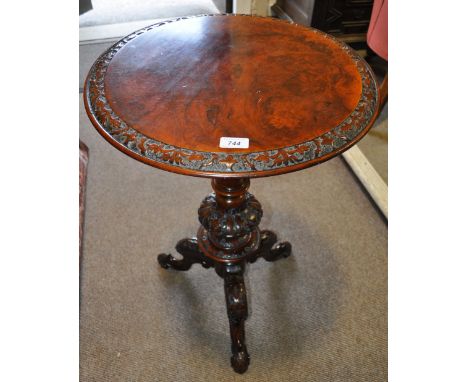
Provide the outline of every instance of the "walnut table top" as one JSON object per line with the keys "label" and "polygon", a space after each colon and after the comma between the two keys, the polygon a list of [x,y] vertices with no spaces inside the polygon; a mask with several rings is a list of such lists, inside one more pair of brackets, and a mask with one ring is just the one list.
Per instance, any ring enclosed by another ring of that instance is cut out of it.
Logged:
{"label": "walnut table top", "polygon": [[[158,168],[188,175],[215,177],[261,177],[294,171],[320,163],[343,152],[365,135],[375,120],[378,108],[378,89],[374,75],[366,63],[350,48],[329,35],[313,29],[270,18],[234,15],[204,15],[164,21],[137,31],[119,41],[100,56],[90,71],[86,81],[84,94],[87,113],[97,130],[118,149],[138,160]],[[221,137],[242,139],[226,140],[227,147],[220,147]]]}

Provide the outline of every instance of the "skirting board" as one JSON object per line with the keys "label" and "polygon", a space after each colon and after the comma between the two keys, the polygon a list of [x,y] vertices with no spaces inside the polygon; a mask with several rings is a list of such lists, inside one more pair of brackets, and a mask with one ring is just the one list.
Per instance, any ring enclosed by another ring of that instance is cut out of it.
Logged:
{"label": "skirting board", "polygon": [[343,157],[358,178],[366,189],[376,204],[388,220],[388,186],[367,159],[357,145],[356,145],[342,154]]}

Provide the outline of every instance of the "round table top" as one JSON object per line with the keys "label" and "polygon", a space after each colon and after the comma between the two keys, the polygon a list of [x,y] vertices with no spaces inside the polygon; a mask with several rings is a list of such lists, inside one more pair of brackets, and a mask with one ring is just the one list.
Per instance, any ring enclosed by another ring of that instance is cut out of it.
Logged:
{"label": "round table top", "polygon": [[87,113],[97,130],[118,149],[138,160],[161,169],[189,175],[213,177],[256,177],[274,175],[294,171],[320,163],[343,152],[364,136],[376,119],[378,107],[378,89],[374,75],[365,61],[347,45],[320,31],[276,19],[242,15],[203,15],[164,21],[139,30],[122,39],[101,55],[91,69],[86,80],[84,96]]}

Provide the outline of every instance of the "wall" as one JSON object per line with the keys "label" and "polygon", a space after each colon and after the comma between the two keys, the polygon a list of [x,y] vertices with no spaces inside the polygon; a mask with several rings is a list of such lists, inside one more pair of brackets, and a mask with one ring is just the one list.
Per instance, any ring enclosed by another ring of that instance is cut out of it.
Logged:
{"label": "wall", "polygon": [[277,1],[273,0],[234,0],[233,9],[234,13],[247,14],[252,14],[262,16],[271,16],[271,6]]}

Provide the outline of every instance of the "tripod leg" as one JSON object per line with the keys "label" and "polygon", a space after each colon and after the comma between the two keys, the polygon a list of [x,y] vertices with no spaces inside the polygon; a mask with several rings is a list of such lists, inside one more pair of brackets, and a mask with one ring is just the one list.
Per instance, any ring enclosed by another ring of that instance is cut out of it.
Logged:
{"label": "tripod leg", "polygon": [[183,239],[178,242],[176,246],[176,251],[184,257],[180,260],[175,259],[171,254],[162,254],[158,255],[158,261],[161,266],[166,269],[172,268],[173,269],[183,271],[188,270],[195,263],[200,263],[203,267],[208,268],[213,266],[213,262],[208,258],[203,255],[198,246],[197,239],[193,238],[188,239]]}
{"label": "tripod leg", "polygon": [[235,265],[237,266],[227,266],[223,276],[228,318],[230,327],[231,343],[232,354],[231,359],[231,364],[234,370],[238,373],[243,373],[248,369],[250,358],[245,343],[245,331],[244,324],[248,314],[246,291],[243,276],[243,266]]}
{"label": "tripod leg", "polygon": [[281,242],[277,243],[277,237],[275,233],[264,229],[261,233],[261,240],[260,247],[256,253],[248,260],[251,262],[255,262],[259,257],[263,257],[267,261],[271,262],[283,258],[289,257],[291,253],[291,244],[288,242]]}

